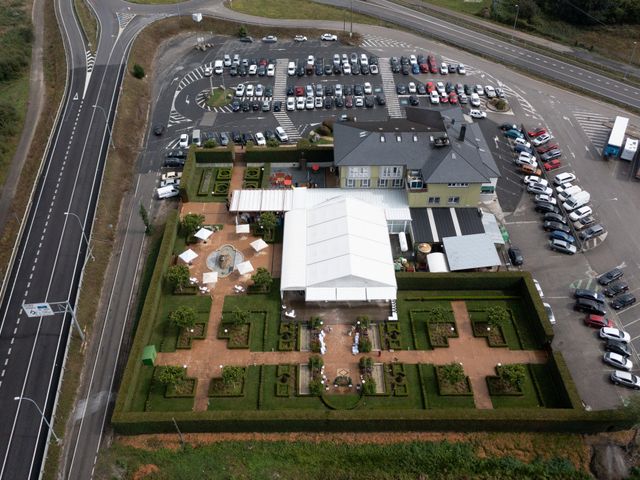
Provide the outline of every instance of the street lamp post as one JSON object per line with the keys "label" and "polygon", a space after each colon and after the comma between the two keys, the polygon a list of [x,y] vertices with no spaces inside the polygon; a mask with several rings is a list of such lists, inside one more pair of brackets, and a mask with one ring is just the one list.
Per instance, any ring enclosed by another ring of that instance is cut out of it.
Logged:
{"label": "street lamp post", "polygon": [[22,396],[14,397],[14,401],[20,401],[24,400],[32,403],[36,408],[40,414],[46,425],[58,444],[62,443],[61,439],[57,436],[50,423],[47,419],[43,412],[38,405],[34,400],[28,397]]}
{"label": "street lamp post", "polygon": [[[633,65],[633,60],[634,60],[637,43],[637,41],[634,41],[629,63],[630,63],[631,68]],[[625,73],[623,79],[626,80],[628,75],[628,70],[625,70]]]}
{"label": "street lamp post", "polygon": [[519,5],[517,4],[515,5],[516,11],[514,23],[513,30],[511,37],[512,42],[514,40],[514,36],[516,29],[517,22],[519,10]]}
{"label": "street lamp post", "polygon": [[352,37],[353,31],[353,0],[350,0],[350,38]]}
{"label": "street lamp post", "polygon": [[105,121],[109,135],[110,144],[113,149],[115,149],[115,145],[113,139],[111,128],[108,121],[108,117],[106,113],[106,112],[102,106],[95,104],[93,106],[94,109],[99,109],[102,113],[105,119]]}
{"label": "street lamp post", "polygon": [[95,261],[95,257],[93,255],[91,251],[91,247],[90,242],[85,233],[84,228],[80,219],[78,215],[72,212],[66,211],[68,212],[64,212],[64,215],[67,216],[71,215],[71,216],[75,217],[78,222],[81,229],[82,235],[84,239],[87,244],[88,253],[87,254],[91,259]]}

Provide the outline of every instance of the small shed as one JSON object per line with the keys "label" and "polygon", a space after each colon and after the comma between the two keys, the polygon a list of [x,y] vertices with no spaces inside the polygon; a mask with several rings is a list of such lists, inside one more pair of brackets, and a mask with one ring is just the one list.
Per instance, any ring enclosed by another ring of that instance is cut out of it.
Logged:
{"label": "small shed", "polygon": [[155,345],[146,345],[143,351],[142,357],[142,361],[143,365],[150,366],[155,366],[155,360],[157,356],[157,351]]}

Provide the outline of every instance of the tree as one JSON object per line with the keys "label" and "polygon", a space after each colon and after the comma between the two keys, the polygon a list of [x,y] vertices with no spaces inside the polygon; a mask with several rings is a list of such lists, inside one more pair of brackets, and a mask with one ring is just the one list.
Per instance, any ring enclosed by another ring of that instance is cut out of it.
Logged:
{"label": "tree", "polygon": [[367,353],[371,352],[372,346],[372,344],[370,339],[366,337],[360,337],[359,344],[359,351],[362,353]]}
{"label": "tree", "polygon": [[525,378],[525,369],[524,365],[520,364],[510,364],[501,366],[498,373],[500,378],[506,383],[520,389]]}
{"label": "tree", "polygon": [[456,362],[439,366],[439,372],[442,379],[451,384],[456,384],[466,379],[462,365]]}
{"label": "tree", "polygon": [[205,219],[203,215],[199,214],[188,214],[184,216],[181,222],[181,229],[185,236],[187,240],[193,235],[200,229]]}
{"label": "tree", "polygon": [[132,72],[133,76],[138,79],[141,79],[145,77],[145,73],[144,68],[140,65],[136,63],[136,64],[133,65]]}
{"label": "tree", "polygon": [[185,370],[183,367],[175,366],[162,366],[157,376],[157,380],[162,384],[167,386],[174,385],[178,383],[183,379],[185,374]]}
{"label": "tree", "polygon": [[176,289],[181,292],[183,288],[189,284],[189,275],[190,275],[188,267],[185,265],[174,265],[170,266],[166,274],[166,280]]}
{"label": "tree", "polygon": [[139,213],[143,222],[145,226],[145,234],[149,235],[153,233],[153,230],[152,225],[149,219],[148,213],[144,205],[140,204]]}
{"label": "tree", "polygon": [[222,370],[222,380],[224,385],[228,387],[235,386],[239,384],[243,379],[245,375],[245,370],[243,367],[233,366],[225,366]]}
{"label": "tree", "polygon": [[322,395],[323,391],[323,387],[324,387],[321,380],[319,379],[314,379],[309,382],[309,390],[311,395],[313,395],[317,396]]}
{"label": "tree", "polygon": [[491,307],[487,310],[487,318],[490,325],[498,327],[503,326],[508,322],[510,318],[508,310],[505,307],[496,305]]}
{"label": "tree", "polygon": [[267,269],[263,267],[259,267],[254,275],[251,277],[256,287],[257,288],[264,291],[268,290],[271,286],[273,282],[273,279],[270,273]]}
{"label": "tree", "polygon": [[175,310],[169,313],[169,320],[176,326],[180,328],[187,329],[193,328],[196,322],[196,312],[193,308],[186,306],[180,306]]}
{"label": "tree", "polygon": [[237,307],[233,310],[232,314],[233,322],[236,325],[241,325],[247,322],[249,316],[249,312],[239,307]]}
{"label": "tree", "polygon": [[215,148],[218,146],[217,142],[213,139],[208,139],[208,140],[204,142],[203,146],[205,147],[203,148]]}
{"label": "tree", "polygon": [[309,367],[312,371],[315,370],[320,370],[324,364],[323,360],[320,356],[316,355],[314,355],[309,358]]}
{"label": "tree", "polygon": [[276,227],[277,223],[277,218],[274,212],[263,212],[260,216],[260,224],[264,229],[266,231],[271,231]]}
{"label": "tree", "polygon": [[238,32],[238,36],[241,37],[245,37],[249,34],[245,25],[241,25],[239,28]]}
{"label": "tree", "polygon": [[374,379],[373,378],[369,378],[364,381],[363,380],[362,389],[363,394],[368,395],[372,395],[376,394],[376,383]]}
{"label": "tree", "polygon": [[271,148],[275,148],[280,146],[280,142],[278,140],[271,138],[272,139],[268,139],[266,142],[267,147]]}
{"label": "tree", "polygon": [[370,326],[371,323],[370,318],[368,315],[357,316],[357,322],[359,322],[359,326],[362,331],[367,330]]}

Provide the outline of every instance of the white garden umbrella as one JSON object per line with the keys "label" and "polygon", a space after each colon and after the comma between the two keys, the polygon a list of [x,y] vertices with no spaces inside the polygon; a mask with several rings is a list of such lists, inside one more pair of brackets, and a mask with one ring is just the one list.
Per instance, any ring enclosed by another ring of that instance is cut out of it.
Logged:
{"label": "white garden umbrella", "polygon": [[218,279],[218,272],[206,272],[204,273],[203,274],[203,278],[202,282],[205,284],[209,284],[216,283]]}
{"label": "white garden umbrella", "polygon": [[250,225],[248,224],[240,224],[236,225],[236,233],[239,234],[246,234],[250,233]]}
{"label": "white garden umbrella", "polygon": [[188,264],[192,262],[194,259],[198,257],[198,254],[191,249],[187,249],[187,250],[180,254],[179,257],[182,261]]}
{"label": "white garden umbrella", "polygon": [[214,233],[209,229],[207,228],[200,228],[195,234],[194,236],[199,239],[205,241]]}
{"label": "white garden umbrella", "polygon": [[237,269],[240,275],[244,275],[250,273],[255,270],[254,269],[254,268],[250,261],[246,261],[237,265]]}
{"label": "white garden umbrella", "polygon": [[261,238],[250,243],[251,247],[257,252],[259,252],[264,249],[268,247],[268,244]]}

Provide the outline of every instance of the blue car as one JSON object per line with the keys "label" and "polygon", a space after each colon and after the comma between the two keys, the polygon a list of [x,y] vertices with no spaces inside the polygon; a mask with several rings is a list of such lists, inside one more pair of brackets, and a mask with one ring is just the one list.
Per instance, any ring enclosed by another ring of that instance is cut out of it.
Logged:
{"label": "blue car", "polygon": [[513,129],[506,132],[505,131],[505,136],[512,139],[519,138],[524,138],[524,134],[522,132]]}
{"label": "blue car", "polygon": [[413,64],[412,67],[412,73],[414,74],[418,74],[420,73],[420,69],[418,64]]}
{"label": "blue car", "polygon": [[523,145],[518,144],[514,146],[514,151],[518,153],[525,152],[531,154],[533,154],[533,150],[530,148],[528,148],[524,145]]}
{"label": "blue car", "polygon": [[575,243],[575,238],[572,236],[566,233],[559,230],[553,230],[550,235],[550,239],[554,240],[552,239],[562,240],[569,243]]}

